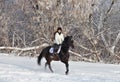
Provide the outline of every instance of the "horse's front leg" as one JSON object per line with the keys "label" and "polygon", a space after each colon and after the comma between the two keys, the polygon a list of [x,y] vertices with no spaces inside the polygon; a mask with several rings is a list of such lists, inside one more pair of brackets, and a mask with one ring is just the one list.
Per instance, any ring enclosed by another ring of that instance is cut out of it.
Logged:
{"label": "horse's front leg", "polygon": [[68,75],[69,71],[69,66],[68,62],[65,62],[66,70],[65,74]]}

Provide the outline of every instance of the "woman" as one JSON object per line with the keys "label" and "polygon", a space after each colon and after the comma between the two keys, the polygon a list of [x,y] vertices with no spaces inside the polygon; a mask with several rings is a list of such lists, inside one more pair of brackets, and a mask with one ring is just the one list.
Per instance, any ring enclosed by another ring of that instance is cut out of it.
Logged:
{"label": "woman", "polygon": [[61,49],[61,45],[64,40],[64,36],[62,32],[62,28],[60,27],[59,26],[57,30],[54,34],[54,44],[52,48],[51,46],[50,53],[57,54],[59,53]]}
{"label": "woman", "polygon": [[62,32],[62,28],[60,27],[58,27],[58,28],[54,35],[54,44],[61,45],[64,40],[64,36]]}

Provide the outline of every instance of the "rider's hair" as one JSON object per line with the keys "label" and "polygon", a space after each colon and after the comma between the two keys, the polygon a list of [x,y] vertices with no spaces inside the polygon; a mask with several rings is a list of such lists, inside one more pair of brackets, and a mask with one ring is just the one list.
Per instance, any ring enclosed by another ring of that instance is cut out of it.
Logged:
{"label": "rider's hair", "polygon": [[62,29],[63,28],[59,27],[58,26],[57,31],[60,30],[62,31]]}

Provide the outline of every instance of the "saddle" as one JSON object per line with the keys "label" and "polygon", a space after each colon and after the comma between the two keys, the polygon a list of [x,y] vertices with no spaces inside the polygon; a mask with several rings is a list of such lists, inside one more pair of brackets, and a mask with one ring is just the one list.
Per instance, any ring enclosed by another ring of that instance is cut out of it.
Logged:
{"label": "saddle", "polygon": [[54,46],[51,46],[50,50],[49,48],[49,53],[54,54],[59,54],[61,50],[61,46],[56,44],[52,45]]}

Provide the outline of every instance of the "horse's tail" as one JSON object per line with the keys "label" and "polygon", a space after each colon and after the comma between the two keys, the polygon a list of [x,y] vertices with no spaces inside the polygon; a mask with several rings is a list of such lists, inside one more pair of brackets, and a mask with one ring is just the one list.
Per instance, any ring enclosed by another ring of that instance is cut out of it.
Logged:
{"label": "horse's tail", "polygon": [[41,59],[43,58],[44,54],[43,55],[44,50],[43,50],[38,57],[37,63],[39,64],[37,65],[41,65]]}

